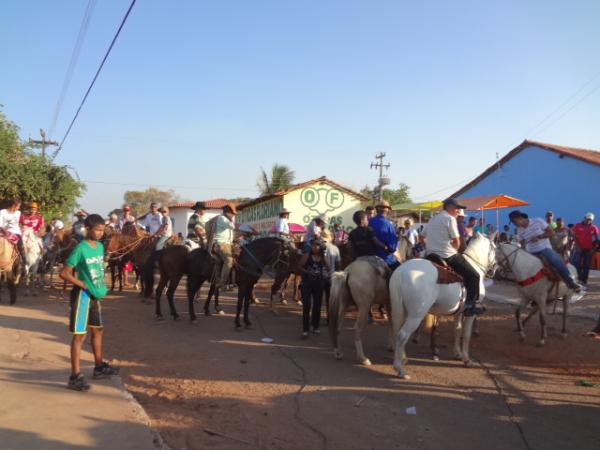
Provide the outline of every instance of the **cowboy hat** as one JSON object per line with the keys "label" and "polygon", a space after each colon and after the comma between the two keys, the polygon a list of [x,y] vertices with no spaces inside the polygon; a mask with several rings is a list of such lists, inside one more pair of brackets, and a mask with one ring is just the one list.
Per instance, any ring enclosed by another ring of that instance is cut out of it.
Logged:
{"label": "cowboy hat", "polygon": [[381,200],[378,204],[375,205],[375,208],[386,208],[391,209],[390,203],[389,202],[385,200]]}
{"label": "cowboy hat", "polygon": [[37,202],[33,201],[29,203],[29,206],[30,208],[34,208],[38,209],[38,205]]}
{"label": "cowboy hat", "polygon": [[284,209],[280,210],[279,214],[280,216],[284,214],[289,214],[292,212],[287,209],[288,208],[282,208]]}
{"label": "cowboy hat", "polygon": [[237,214],[237,210],[234,204],[230,202],[231,203],[227,203],[223,208],[223,212],[224,211],[228,210],[235,215]]}
{"label": "cowboy hat", "polygon": [[443,205],[444,209],[446,206],[454,206],[459,209],[467,209],[467,207],[459,203],[458,199],[454,198],[449,198],[443,201]]}
{"label": "cowboy hat", "polygon": [[315,220],[319,220],[326,224],[328,223],[328,218],[325,214],[321,214],[316,217],[315,216]]}
{"label": "cowboy hat", "polygon": [[202,209],[204,210],[207,209],[205,203],[201,201],[197,201],[190,209],[194,210],[195,211]]}
{"label": "cowboy hat", "polygon": [[321,239],[326,242],[332,242],[333,239],[332,234],[328,229],[326,229],[322,231],[321,235]]}

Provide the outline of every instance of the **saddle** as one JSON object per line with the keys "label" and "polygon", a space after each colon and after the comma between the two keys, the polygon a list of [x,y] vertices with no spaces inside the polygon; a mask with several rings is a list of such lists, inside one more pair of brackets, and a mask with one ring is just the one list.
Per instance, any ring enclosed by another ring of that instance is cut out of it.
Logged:
{"label": "saddle", "polygon": [[356,260],[367,261],[380,276],[386,279],[389,279],[391,275],[391,270],[387,264],[384,260],[377,256],[363,256],[356,258]]}
{"label": "saddle", "polygon": [[446,261],[437,254],[431,253],[424,258],[430,261],[436,268],[438,272],[437,283],[442,284],[463,283],[464,281],[463,277],[455,271],[448,265]]}

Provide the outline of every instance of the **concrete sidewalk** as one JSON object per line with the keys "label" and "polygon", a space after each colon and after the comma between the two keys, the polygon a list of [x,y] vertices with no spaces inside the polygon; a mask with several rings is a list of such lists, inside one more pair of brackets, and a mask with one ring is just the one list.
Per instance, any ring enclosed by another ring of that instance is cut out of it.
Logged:
{"label": "concrete sidewalk", "polygon": [[4,290],[3,301],[0,305],[0,446],[3,450],[56,449],[81,449],[98,448],[144,450],[164,447],[159,436],[148,427],[149,420],[142,409],[122,387],[120,378],[105,380],[93,380],[91,376],[93,361],[88,340],[84,346],[82,361],[82,371],[92,385],[89,392],[77,392],[66,389],[65,385],[69,374],[69,350],[70,336],[67,331],[67,301],[47,300],[46,294],[35,297],[23,297],[22,291],[15,307],[7,305],[7,294]]}

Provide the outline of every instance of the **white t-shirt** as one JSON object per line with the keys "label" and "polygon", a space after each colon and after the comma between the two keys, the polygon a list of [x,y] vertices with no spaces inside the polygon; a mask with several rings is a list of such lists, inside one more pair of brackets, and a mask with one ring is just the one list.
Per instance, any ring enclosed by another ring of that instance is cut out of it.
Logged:
{"label": "white t-shirt", "polygon": [[413,247],[418,243],[418,234],[417,230],[413,228],[406,229],[405,236]]}
{"label": "white t-shirt", "polygon": [[2,209],[0,212],[0,227],[14,234],[21,235],[21,230],[19,226],[19,222],[21,214],[21,211],[17,210],[11,213],[6,209]]}
{"label": "white t-shirt", "polygon": [[423,235],[426,239],[426,254],[434,253],[443,258],[447,258],[456,254],[457,250],[451,245],[451,241],[460,236],[458,230],[456,219],[448,214],[445,210],[433,217],[423,229]]}
{"label": "white t-shirt", "polygon": [[162,214],[159,212],[154,213],[150,212],[144,217],[142,224],[143,227],[148,227],[150,234],[155,234],[162,225]]}
{"label": "white t-shirt", "polygon": [[278,218],[276,222],[276,232],[279,233],[289,234],[289,226],[286,218]]}
{"label": "white t-shirt", "polygon": [[552,248],[550,241],[548,238],[541,239],[536,242],[529,242],[530,239],[544,234],[549,225],[546,221],[540,218],[534,218],[529,220],[529,224],[526,228],[518,227],[517,230],[517,235],[519,242],[524,241],[526,242],[526,250],[531,253],[536,253],[547,248]]}
{"label": "white t-shirt", "polygon": [[326,243],[326,248],[324,256],[329,266],[329,272],[325,274],[326,278],[330,278],[332,274],[336,269],[336,262],[340,263],[341,257],[340,252],[337,246],[329,242]]}
{"label": "white t-shirt", "polygon": [[165,227],[162,233],[161,232],[161,237],[171,237],[173,234],[173,230],[171,218],[168,216],[163,216],[162,219],[162,225],[165,225]]}

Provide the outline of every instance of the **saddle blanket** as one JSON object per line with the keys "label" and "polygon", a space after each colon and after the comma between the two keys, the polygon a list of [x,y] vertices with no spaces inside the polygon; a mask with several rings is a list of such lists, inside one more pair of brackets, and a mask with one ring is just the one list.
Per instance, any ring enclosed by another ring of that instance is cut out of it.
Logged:
{"label": "saddle blanket", "polygon": [[377,256],[360,256],[356,260],[366,261],[377,271],[379,275],[387,279],[391,276],[391,271],[389,267],[385,261],[381,258]]}

